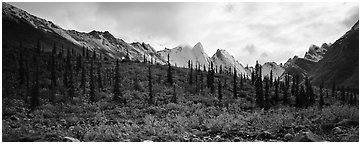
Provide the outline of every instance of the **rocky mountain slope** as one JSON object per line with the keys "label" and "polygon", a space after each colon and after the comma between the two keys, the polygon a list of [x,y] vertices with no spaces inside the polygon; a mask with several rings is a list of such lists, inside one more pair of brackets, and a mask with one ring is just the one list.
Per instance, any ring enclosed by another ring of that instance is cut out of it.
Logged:
{"label": "rocky mountain slope", "polygon": [[222,65],[222,69],[225,70],[229,70],[230,67],[232,72],[233,72],[233,68],[235,67],[238,74],[246,74],[246,76],[250,76],[250,71],[245,69],[242,64],[235,60],[233,56],[229,54],[226,50],[222,49],[218,49],[214,55],[213,55],[211,59],[215,66],[219,67],[218,68]]}
{"label": "rocky mountain slope", "polygon": [[210,59],[210,58],[205,52],[201,43],[199,42],[194,46],[192,47],[188,45],[184,45],[178,46],[172,49],[167,49],[156,52],[164,59],[167,59],[169,53],[170,59],[171,66],[172,65],[179,67],[188,67],[188,60],[190,60],[193,62],[193,66],[197,65],[201,65],[203,67],[204,64],[207,68],[209,65],[211,60]]}
{"label": "rocky mountain slope", "polygon": [[322,60],[319,61],[313,68],[310,74],[311,74],[312,84],[319,85],[323,81],[325,82],[325,86],[331,87],[334,81],[337,85],[342,85],[348,87],[353,87],[358,88],[359,70],[359,22],[357,22],[350,30],[332,44]]}
{"label": "rocky mountain slope", "polygon": [[133,43],[127,43],[121,39],[115,38],[112,34],[107,31],[103,32],[96,31],[94,30],[88,33],[80,32],[73,30],[65,30],[52,22],[35,16],[30,14],[25,11],[6,3],[2,3],[3,11],[2,13],[4,26],[3,27],[6,38],[4,38],[4,43],[8,45],[18,44],[21,40],[25,46],[29,45],[30,46],[35,44],[30,44],[30,42],[41,40],[44,45],[52,45],[52,43],[57,43],[66,47],[72,47],[80,51],[83,46],[91,51],[95,50],[98,54],[102,53],[106,57],[121,59],[128,53],[131,60],[136,60],[143,61],[144,54],[148,60],[152,59],[161,64],[165,64],[165,60],[160,57],[152,47],[148,44],[141,43],[137,42]]}
{"label": "rocky mountain slope", "polygon": [[265,76],[270,76],[270,72],[272,69],[272,74],[274,79],[275,79],[281,76],[285,70],[284,68],[274,62],[267,62],[263,64],[262,67],[262,74],[263,78]]}

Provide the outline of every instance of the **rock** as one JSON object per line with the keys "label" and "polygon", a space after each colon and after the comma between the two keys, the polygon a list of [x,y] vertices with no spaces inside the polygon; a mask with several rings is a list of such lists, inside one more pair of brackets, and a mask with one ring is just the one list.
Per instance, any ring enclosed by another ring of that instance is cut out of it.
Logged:
{"label": "rock", "polygon": [[204,142],[199,138],[193,138],[192,137],[191,142]]}
{"label": "rock", "polygon": [[146,141],[142,141],[145,142],[154,142],[151,140],[144,140]]}
{"label": "rock", "polygon": [[18,121],[20,119],[14,115],[13,115],[9,118],[13,121]]}
{"label": "rock", "polygon": [[358,121],[354,121],[349,119],[343,119],[343,120],[335,124],[335,127],[340,126],[350,127],[354,126],[358,126],[359,125]]}
{"label": "rock", "polygon": [[272,136],[270,132],[268,131],[263,131],[259,136],[260,138],[265,139],[270,139]]}
{"label": "rock", "polygon": [[334,124],[332,123],[325,123],[327,124],[322,124],[321,127],[322,132],[325,133],[330,133],[334,127]]}
{"label": "rock", "polygon": [[288,133],[284,135],[284,138],[289,141],[290,140],[293,138],[293,135],[289,133]]}
{"label": "rock", "polygon": [[79,142],[81,141],[75,138],[69,137],[62,137],[66,140],[68,141],[66,142]]}
{"label": "rock", "polygon": [[241,140],[241,138],[239,137],[235,137],[233,140],[233,142],[240,142]]}
{"label": "rock", "polygon": [[296,135],[291,141],[292,142],[321,142],[325,141],[323,140],[318,136],[309,131],[305,132],[302,132]]}
{"label": "rock", "polygon": [[332,129],[332,130],[334,134],[339,134],[343,132],[341,128],[340,127],[336,127]]}

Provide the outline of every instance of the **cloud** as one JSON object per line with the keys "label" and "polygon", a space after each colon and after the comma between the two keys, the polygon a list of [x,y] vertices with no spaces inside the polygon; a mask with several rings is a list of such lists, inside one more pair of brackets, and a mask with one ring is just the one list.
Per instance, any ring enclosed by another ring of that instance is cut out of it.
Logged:
{"label": "cloud", "polygon": [[359,19],[359,10],[358,6],[356,7],[357,6],[353,7],[354,8],[350,9],[349,13],[351,14],[350,17],[346,17],[342,22],[346,27],[352,27]]}
{"label": "cloud", "polygon": [[245,48],[242,49],[248,52],[249,54],[253,54],[254,53],[256,48],[255,47],[253,44],[248,44],[248,46],[247,44]]}

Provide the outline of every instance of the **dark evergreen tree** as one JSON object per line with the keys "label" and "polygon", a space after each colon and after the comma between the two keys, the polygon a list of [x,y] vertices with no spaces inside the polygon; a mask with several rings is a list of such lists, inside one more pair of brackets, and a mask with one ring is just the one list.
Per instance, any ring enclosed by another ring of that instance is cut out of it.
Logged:
{"label": "dark evergreen tree", "polygon": [[173,96],[171,102],[173,103],[177,103],[177,96],[176,91],[176,87],[177,86],[173,85]]}
{"label": "dark evergreen tree", "polygon": [[222,74],[222,65],[218,66],[220,67],[219,70],[220,68],[219,73]]}
{"label": "dark evergreen tree", "polygon": [[240,81],[240,90],[244,89],[243,88],[243,82],[245,78],[241,75],[243,74],[241,74]]}
{"label": "dark evergreen tree", "polygon": [[234,68],[233,81],[233,97],[236,98],[237,98],[237,73],[236,68]]}
{"label": "dark evergreen tree", "polygon": [[125,98],[124,100],[123,95],[120,90],[120,76],[119,69],[120,65],[119,67],[119,62],[117,58],[116,63],[116,65],[114,71],[114,84],[113,93],[114,95],[113,100],[117,102],[124,103],[125,103]]}
{"label": "dark evergreen tree", "polygon": [[147,63],[147,62],[145,54],[143,54],[143,62],[146,63]]}
{"label": "dark evergreen tree", "polygon": [[85,87],[86,89],[86,75],[85,68],[85,64],[83,65],[82,66],[81,80],[80,87],[82,88],[83,92],[84,95],[86,91]]}
{"label": "dark evergreen tree", "polygon": [[91,61],[90,72],[90,83],[89,81],[90,89],[90,99],[89,97],[90,102],[93,102],[91,103],[95,102],[95,86],[94,82],[95,84],[94,76],[94,72],[93,68],[94,70],[93,63],[94,63],[92,59]]}
{"label": "dark evergreen tree", "polygon": [[218,105],[221,106],[222,98],[223,97],[222,94],[222,85],[220,80],[218,78]]}
{"label": "dark evergreen tree", "polygon": [[211,62],[210,77],[210,85],[211,93],[213,94],[215,92],[214,83],[214,73],[213,62]]}
{"label": "dark evergreen tree", "polygon": [[252,85],[255,85],[255,71],[253,70],[251,74],[251,77]]}
{"label": "dark evergreen tree", "polygon": [[278,92],[279,86],[279,77],[276,81],[276,78],[274,84],[275,87],[274,100],[276,104],[278,103],[279,99],[279,94],[278,96],[279,90]]}
{"label": "dark evergreen tree", "polygon": [[93,58],[92,56],[93,60],[96,60],[96,53],[94,48],[93,53]]}
{"label": "dark evergreen tree", "polygon": [[25,80],[25,76],[24,78],[25,75],[24,70],[25,72],[24,68],[23,51],[24,51],[22,47],[22,43],[20,41],[19,52],[20,50],[19,54],[20,52],[19,57],[19,62],[18,60],[19,64],[19,84],[20,86],[24,84]]}
{"label": "dark evergreen tree", "polygon": [[332,95],[330,95],[334,98],[337,98],[336,93],[336,85],[334,80],[333,82],[332,87],[332,91],[331,89],[332,93]]}
{"label": "dark evergreen tree", "polygon": [[69,75],[68,88],[69,86],[68,91],[68,95],[70,98],[74,97],[75,92],[74,81],[73,76],[73,72],[71,64],[70,63],[68,70],[69,68]]}
{"label": "dark evergreen tree", "polygon": [[51,60],[51,76],[52,88],[55,88],[57,86],[56,79],[56,57],[55,59],[56,51],[56,47],[55,43],[54,43],[52,51]]}
{"label": "dark evergreen tree", "polygon": [[319,107],[322,108],[323,108],[324,103],[323,94],[323,83],[325,82],[322,81],[319,88],[320,98],[319,103]]}
{"label": "dark evergreen tree", "polygon": [[189,60],[189,64],[188,64],[190,69],[189,76],[189,84],[192,85],[193,85],[193,66],[192,61]]}
{"label": "dark evergreen tree", "polygon": [[264,98],[263,93],[262,76],[262,72],[260,64],[259,65],[257,60],[256,63],[255,79],[256,95],[256,103],[258,107],[263,108],[264,108]]}
{"label": "dark evergreen tree", "polygon": [[269,93],[269,82],[267,77],[264,78],[265,86],[265,96],[264,94],[265,102],[265,110],[266,110],[270,109],[271,105],[270,106],[270,101],[269,96],[270,98]]}
{"label": "dark evergreen tree", "polygon": [[340,100],[344,102],[345,100],[345,90],[344,86],[341,86],[341,99]]}
{"label": "dark evergreen tree", "polygon": [[81,67],[82,62],[82,58],[81,55],[78,55],[77,59],[76,70],[78,73],[80,71],[82,66]]}
{"label": "dark evergreen tree", "polygon": [[85,48],[86,47],[82,46],[82,56],[85,57]]}
{"label": "dark evergreen tree", "polygon": [[99,91],[102,91],[103,89],[102,74],[101,75],[102,71],[102,64],[103,63],[99,62],[98,67],[98,83]]}
{"label": "dark evergreen tree", "polygon": [[149,87],[148,85],[149,89],[149,96],[148,103],[152,105],[153,103],[154,105],[154,97],[152,85],[152,76],[151,69],[151,65],[148,66],[148,70],[149,76],[148,74],[148,79]]}
{"label": "dark evergreen tree", "polygon": [[271,69],[270,74],[270,79],[269,82],[271,88],[273,84],[273,71]]}
{"label": "dark evergreen tree", "polygon": [[33,110],[38,106],[40,105],[39,94],[39,67],[37,59],[37,56],[34,55],[33,59],[34,61],[34,69],[35,69],[33,73],[34,77],[34,80],[32,89],[31,98],[31,102],[30,109]]}
{"label": "dark evergreen tree", "polygon": [[90,50],[86,49],[86,59],[89,60],[89,51]]}
{"label": "dark evergreen tree", "polygon": [[170,85],[173,85],[172,68],[170,63],[170,59],[169,54],[168,52],[168,57],[167,62],[168,66],[167,81]]}
{"label": "dark evergreen tree", "polygon": [[285,77],[285,80],[283,92],[283,104],[286,105],[288,104],[288,96],[289,82],[289,74],[287,73]]}
{"label": "dark evergreen tree", "polygon": [[304,106],[304,101],[303,100],[306,96],[305,92],[304,87],[305,86],[301,85],[300,92],[296,97],[296,107],[300,108]]}
{"label": "dark evergreen tree", "polygon": [[39,56],[42,51],[42,49],[41,45],[40,40],[38,40],[37,45],[37,53]]}

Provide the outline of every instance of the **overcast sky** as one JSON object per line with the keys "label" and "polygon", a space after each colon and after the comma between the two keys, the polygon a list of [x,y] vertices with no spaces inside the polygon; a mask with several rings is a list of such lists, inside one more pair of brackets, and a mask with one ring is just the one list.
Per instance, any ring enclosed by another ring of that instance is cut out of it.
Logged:
{"label": "overcast sky", "polygon": [[257,59],[262,63],[269,61],[280,62],[284,63],[289,58],[295,55],[303,57],[309,46],[312,44],[320,45],[325,42],[332,43],[344,34],[359,18],[359,7],[357,3],[256,3],[143,3],[136,3],[9,3],[15,6],[25,10],[30,13],[51,21],[65,29],[72,29],[83,32],[89,32],[93,30],[108,31],[118,38],[121,38],[128,42],[139,41],[151,44],[157,51],[166,48],[173,48],[181,44],[188,44],[193,46],[198,42],[202,43],[206,52],[210,57],[215,53],[217,49],[225,49],[244,65],[254,65]]}

